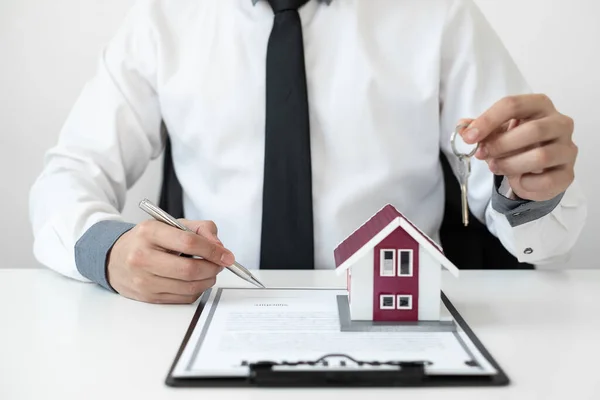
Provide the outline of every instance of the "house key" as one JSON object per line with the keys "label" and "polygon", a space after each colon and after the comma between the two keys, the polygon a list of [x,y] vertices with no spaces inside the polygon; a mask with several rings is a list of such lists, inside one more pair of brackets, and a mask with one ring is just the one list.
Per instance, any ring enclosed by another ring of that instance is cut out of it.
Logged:
{"label": "house key", "polygon": [[462,218],[464,227],[468,225],[469,210],[468,209],[468,180],[471,172],[470,157],[467,155],[458,155],[459,160],[458,171],[461,194]]}
{"label": "house key", "polygon": [[461,192],[461,204],[463,225],[468,227],[469,219],[468,194],[468,181],[471,171],[471,166],[470,159],[476,152],[479,146],[478,143],[470,153],[462,153],[458,151],[455,144],[455,140],[459,130],[468,127],[468,125],[464,124],[458,126],[451,136],[452,149],[454,153],[458,158],[459,163],[458,166],[458,175]]}

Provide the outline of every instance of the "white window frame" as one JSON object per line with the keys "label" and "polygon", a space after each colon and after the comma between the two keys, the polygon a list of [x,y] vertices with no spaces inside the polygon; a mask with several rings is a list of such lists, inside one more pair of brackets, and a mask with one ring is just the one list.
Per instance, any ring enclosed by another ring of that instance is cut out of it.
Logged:
{"label": "white window frame", "polygon": [[[399,277],[412,277],[414,273],[414,254],[413,249],[399,249],[397,253],[396,260],[397,258],[397,273]],[[401,252],[405,252],[409,253],[409,274],[401,274]]]}
{"label": "white window frame", "polygon": [[[407,295],[401,294],[396,296],[396,309],[403,310],[412,310],[413,308],[413,302],[412,295]],[[400,306],[401,302],[400,303],[400,298],[408,298],[409,300],[409,305],[407,306]]]}
{"label": "white window frame", "polygon": [[[396,272],[397,256],[396,251],[393,249],[381,249],[380,252],[380,276],[383,277],[394,277],[396,276]],[[384,263],[385,259],[384,256],[385,252],[391,252],[393,257],[392,260],[392,271],[389,273],[384,272]]]}
{"label": "white window frame", "polygon": [[[396,296],[392,294],[381,294],[380,297],[380,309],[383,310],[391,310],[395,309],[396,305],[395,299],[396,301]],[[384,298],[391,298],[392,300],[392,306],[384,306]]]}

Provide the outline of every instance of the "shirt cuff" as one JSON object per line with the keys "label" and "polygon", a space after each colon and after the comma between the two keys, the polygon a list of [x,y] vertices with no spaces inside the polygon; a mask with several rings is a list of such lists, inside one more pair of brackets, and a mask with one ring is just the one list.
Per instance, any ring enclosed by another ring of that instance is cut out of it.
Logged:
{"label": "shirt cuff", "polygon": [[564,196],[564,192],[560,194],[552,199],[545,201],[536,201],[526,200],[519,198],[511,191],[510,198],[501,193],[505,177],[501,176],[495,175],[494,180],[495,187],[492,196],[492,206],[494,210],[506,216],[511,227],[515,227],[521,225],[534,221],[543,217],[552,212],[558,205]]}
{"label": "shirt cuff", "polygon": [[78,241],[75,245],[75,260],[76,266],[80,274],[91,281],[96,283],[109,290],[116,293],[107,280],[106,261],[109,252],[116,241],[125,233],[135,226],[134,224],[111,220],[99,222],[90,227]]}

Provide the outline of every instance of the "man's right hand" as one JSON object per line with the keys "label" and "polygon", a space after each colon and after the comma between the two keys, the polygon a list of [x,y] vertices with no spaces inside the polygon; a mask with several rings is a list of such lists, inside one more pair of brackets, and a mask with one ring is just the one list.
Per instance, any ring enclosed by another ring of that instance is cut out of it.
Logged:
{"label": "man's right hand", "polygon": [[[114,244],[108,256],[107,263],[108,280],[113,289],[125,297],[144,302],[153,303],[188,304],[195,302],[203,292],[215,284],[217,275],[226,267],[232,265],[235,260],[233,254],[225,248],[218,238],[216,225],[210,221],[193,221],[179,220],[197,234],[186,232],[157,221],[150,220],[141,223],[121,236]],[[179,253],[202,257],[203,260],[179,256]]]}

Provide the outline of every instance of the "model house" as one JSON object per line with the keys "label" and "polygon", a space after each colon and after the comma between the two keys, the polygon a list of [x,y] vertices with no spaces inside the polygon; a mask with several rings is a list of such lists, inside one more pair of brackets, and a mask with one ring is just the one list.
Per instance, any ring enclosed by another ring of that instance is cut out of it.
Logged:
{"label": "model house", "polygon": [[351,319],[359,321],[439,321],[441,304],[441,280],[442,268],[446,269],[458,278],[459,270],[444,255],[441,248],[392,206],[388,204],[355,231],[334,250],[337,273],[347,273],[347,283],[348,297]]}

